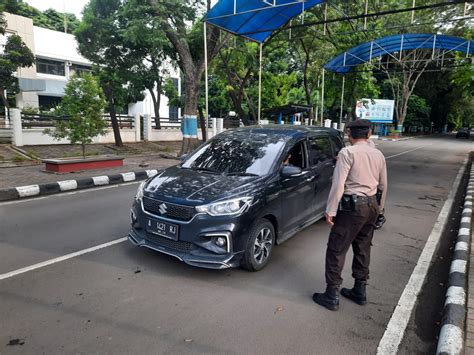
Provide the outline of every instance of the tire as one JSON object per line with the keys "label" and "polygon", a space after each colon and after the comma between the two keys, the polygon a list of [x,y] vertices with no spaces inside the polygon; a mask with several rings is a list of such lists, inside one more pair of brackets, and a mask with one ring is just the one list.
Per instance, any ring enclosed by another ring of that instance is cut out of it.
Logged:
{"label": "tire", "polygon": [[242,262],[242,267],[249,271],[258,271],[264,268],[268,263],[272,254],[272,251],[275,244],[275,233],[273,225],[271,222],[265,219],[258,219],[252,228],[250,234],[245,250]]}

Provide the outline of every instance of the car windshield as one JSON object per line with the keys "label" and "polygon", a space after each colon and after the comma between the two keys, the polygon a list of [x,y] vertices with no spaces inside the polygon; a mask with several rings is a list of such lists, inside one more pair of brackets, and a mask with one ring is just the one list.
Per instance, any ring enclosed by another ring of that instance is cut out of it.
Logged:
{"label": "car windshield", "polygon": [[285,144],[285,138],[281,135],[272,135],[257,133],[251,133],[248,131],[240,131],[220,135],[210,141],[201,147],[183,162],[181,168],[188,168],[206,172],[230,175],[250,175],[262,176],[268,174]]}

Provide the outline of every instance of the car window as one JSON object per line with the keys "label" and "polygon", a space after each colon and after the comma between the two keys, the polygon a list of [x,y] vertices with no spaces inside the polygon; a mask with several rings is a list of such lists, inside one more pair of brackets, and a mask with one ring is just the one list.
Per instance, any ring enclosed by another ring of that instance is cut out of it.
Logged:
{"label": "car window", "polygon": [[335,137],[330,137],[330,140],[332,145],[333,151],[333,155],[336,156],[338,155],[339,151],[343,148],[343,144],[342,144],[341,140],[340,140]]}
{"label": "car window", "polygon": [[328,137],[310,137],[309,141],[310,149],[310,165],[313,166],[317,165],[317,164],[333,157],[332,149],[331,144]]}
{"label": "car window", "polygon": [[286,143],[284,136],[244,132],[232,132],[228,134],[222,134],[211,140],[196,151],[182,163],[181,167],[222,174],[249,174],[262,176],[268,174],[276,162],[276,161]]}
{"label": "car window", "polygon": [[289,165],[301,168],[301,169],[305,169],[307,167],[305,149],[304,142],[298,142],[291,147],[288,152],[284,158],[282,165]]}

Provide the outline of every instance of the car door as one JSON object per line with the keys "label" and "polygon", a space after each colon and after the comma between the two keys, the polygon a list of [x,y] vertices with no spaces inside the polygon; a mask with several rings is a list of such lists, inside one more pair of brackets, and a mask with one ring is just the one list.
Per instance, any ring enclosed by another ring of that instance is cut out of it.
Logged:
{"label": "car door", "polygon": [[306,221],[312,216],[314,209],[314,195],[315,191],[316,177],[308,166],[308,154],[306,140],[302,140],[294,144],[294,148],[290,148],[284,157],[282,163],[286,160],[287,155],[293,152],[290,160],[290,164],[302,168],[302,173],[296,176],[286,178],[282,177],[280,182],[281,186],[280,198],[282,214],[282,229],[284,233],[290,232],[295,229]]}
{"label": "car door", "polygon": [[324,212],[326,207],[328,196],[331,188],[333,172],[335,166],[336,160],[331,144],[330,140],[328,135],[320,134],[322,135],[314,135],[310,136],[308,141],[309,151],[309,157],[310,167],[314,172],[316,182],[314,200],[314,214],[316,215]]}

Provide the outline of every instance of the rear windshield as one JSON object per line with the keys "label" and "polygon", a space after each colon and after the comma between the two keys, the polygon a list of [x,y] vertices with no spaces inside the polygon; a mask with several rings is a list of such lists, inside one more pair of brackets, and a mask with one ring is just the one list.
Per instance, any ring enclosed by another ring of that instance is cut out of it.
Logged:
{"label": "rear windshield", "polygon": [[183,162],[182,167],[222,174],[243,174],[263,176],[269,173],[274,163],[279,156],[286,142],[284,136],[244,132],[233,132],[226,134],[222,134],[216,137],[201,147]]}

